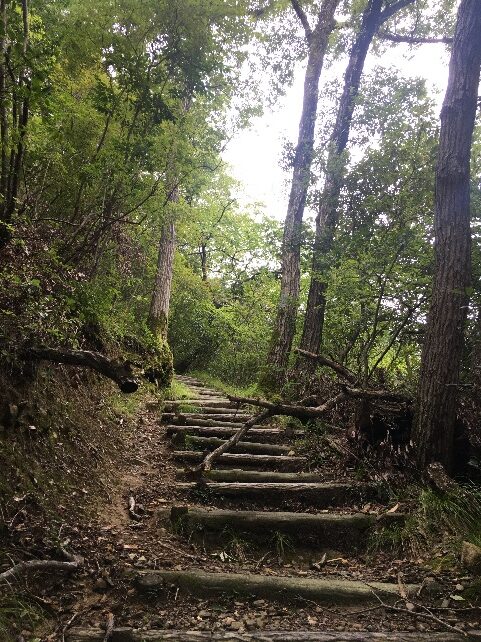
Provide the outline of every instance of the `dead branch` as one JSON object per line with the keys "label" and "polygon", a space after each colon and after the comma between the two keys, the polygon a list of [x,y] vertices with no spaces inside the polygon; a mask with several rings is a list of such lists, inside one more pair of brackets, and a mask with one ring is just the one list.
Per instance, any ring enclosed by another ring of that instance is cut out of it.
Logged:
{"label": "dead branch", "polygon": [[342,378],[346,379],[350,383],[355,383],[357,379],[356,375],[346,367],[323,355],[318,355],[314,353],[298,348],[296,348],[295,351],[304,356],[308,358],[316,360],[320,365],[328,367],[332,369],[336,374]]}
{"label": "dead branch", "polygon": [[208,472],[211,468],[213,463],[219,456],[228,451],[231,447],[236,445],[254,424],[261,424],[273,415],[272,410],[267,409],[248,420],[235,434],[206,456],[202,462],[196,467],[193,470],[194,475],[202,475],[203,472]]}
{"label": "dead branch", "polygon": [[398,607],[386,604],[376,592],[370,587],[373,594],[379,602],[382,607],[392,612],[396,612],[410,615],[434,622],[446,629],[450,631],[455,632],[465,637],[469,637],[467,633],[458,627],[454,626],[432,614],[432,613],[413,611],[406,608]]}
{"label": "dead branch", "polygon": [[371,400],[380,400],[404,403],[408,404],[412,404],[412,399],[404,395],[384,390],[363,389],[351,388],[343,385],[343,390],[348,396]]}
{"label": "dead branch", "polygon": [[281,415],[297,417],[301,419],[318,418],[323,416],[340,402],[348,397],[344,391],[339,393],[334,397],[328,400],[322,405],[314,407],[306,407],[299,405],[293,405],[282,403],[275,403],[262,399],[227,395],[230,400],[234,402],[252,405],[265,408],[271,410],[271,415]]}
{"label": "dead branch", "polygon": [[136,521],[140,521],[142,520],[142,516],[135,511],[136,505],[135,499],[132,495],[130,496],[129,497],[128,504],[128,508],[129,516]]}
{"label": "dead branch", "polygon": [[20,562],[9,569],[0,574],[0,583],[8,582],[21,576],[33,572],[50,570],[59,570],[69,572],[79,569],[83,565],[84,561],[81,556],[72,555],[63,550],[62,551],[67,557],[68,561],[49,560],[33,560]]}
{"label": "dead branch", "polygon": [[82,367],[87,367],[115,381],[122,392],[129,393],[133,393],[138,389],[139,385],[132,372],[131,365],[129,362],[119,362],[108,358],[104,355],[98,352],[83,350],[74,350],[50,348],[41,346],[37,347],[24,348],[20,353],[20,357],[25,360],[45,360],[53,362]]}

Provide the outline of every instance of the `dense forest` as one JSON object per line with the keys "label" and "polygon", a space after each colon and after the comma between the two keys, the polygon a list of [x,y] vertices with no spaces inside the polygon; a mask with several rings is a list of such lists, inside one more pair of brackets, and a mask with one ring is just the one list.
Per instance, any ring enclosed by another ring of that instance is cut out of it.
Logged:
{"label": "dense forest", "polygon": [[[0,639],[17,641],[252,640],[459,640],[481,636],[481,276],[481,128],[480,123],[481,1],[473,0],[0,0]],[[255,200],[225,158],[243,133],[281,113],[292,87],[299,85],[297,139],[285,142],[277,161],[287,181],[278,187],[282,212]],[[433,47],[446,62],[439,93],[428,78],[406,73],[409,58]],[[370,601],[369,622],[319,605]],[[296,533],[318,533],[307,558],[297,551]],[[205,540],[215,513],[230,544]],[[244,543],[246,524],[255,525],[258,549]],[[161,516],[170,506],[172,523],[164,528]],[[438,584],[439,592],[421,591],[427,582]]]}

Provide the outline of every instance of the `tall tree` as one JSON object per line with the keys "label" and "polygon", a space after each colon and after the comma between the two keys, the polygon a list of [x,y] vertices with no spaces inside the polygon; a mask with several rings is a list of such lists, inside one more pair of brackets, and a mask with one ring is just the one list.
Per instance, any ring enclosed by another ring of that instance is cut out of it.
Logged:
{"label": "tall tree", "polygon": [[[335,125],[331,137],[328,153],[324,186],[316,219],[316,231],[312,258],[311,279],[300,347],[308,352],[318,353],[321,343],[323,324],[324,324],[327,257],[332,245],[338,218],[339,195],[341,191],[346,161],[344,153],[348,142],[352,119],[366,57],[375,34],[381,26],[399,11],[415,0],[400,0],[384,7],[384,0],[369,0],[362,15],[360,26],[351,49],[349,60],[344,77],[344,85],[338,108]],[[303,371],[316,369],[316,362],[312,359],[307,359],[300,355],[295,368]]]}
{"label": "tall tree", "polygon": [[334,16],[339,0],[323,0],[319,10],[315,27],[311,28],[309,21],[298,0],[290,1],[303,27],[308,47],[308,57],[304,82],[303,108],[299,125],[299,131],[293,166],[292,180],[284,231],[281,265],[282,274],[281,287],[276,316],[268,359],[268,368],[264,374],[261,384],[266,389],[278,387],[283,380],[294,336],[300,283],[300,254],[302,222],[308,190],[313,153],[315,125],[317,116],[319,81],[328,44],[329,36],[335,25]]}
{"label": "tall tree", "polygon": [[470,156],[476,111],[481,61],[481,2],[477,0],[460,0],[449,70],[449,80],[441,114],[441,126],[435,185],[435,270],[432,297],[423,347],[414,440],[418,465],[423,468],[431,461],[440,461],[449,472],[452,466],[452,450],[464,332],[471,278],[470,181]]}

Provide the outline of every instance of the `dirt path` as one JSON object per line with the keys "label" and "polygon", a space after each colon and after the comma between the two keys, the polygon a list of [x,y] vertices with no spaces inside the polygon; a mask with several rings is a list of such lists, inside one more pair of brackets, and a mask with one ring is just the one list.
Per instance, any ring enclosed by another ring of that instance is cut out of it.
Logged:
{"label": "dirt path", "polygon": [[[158,407],[144,409],[126,455],[125,468],[119,471],[119,483],[108,505],[101,507],[98,520],[81,531],[86,568],[63,583],[60,604],[63,619],[49,640],[61,639],[66,623],[65,640],[71,641],[104,639],[102,631],[112,613],[116,627],[130,627],[110,640],[163,640],[169,631],[184,631],[177,639],[188,639],[185,630],[214,634],[253,635],[284,631],[312,633],[323,631],[339,632],[331,640],[345,640],[344,632],[409,632],[417,639],[433,639],[431,631],[445,631],[450,625],[462,630],[481,629],[479,612],[432,611],[443,617],[445,624],[382,607],[377,597],[400,608],[412,608],[426,614],[425,605],[440,607],[456,590],[458,578],[445,575],[433,576],[432,571],[408,558],[398,559],[388,552],[369,550],[367,546],[378,526],[377,517],[391,506],[382,504],[377,488],[350,477],[333,454],[322,468],[309,470],[305,459],[299,457],[295,441],[304,437],[275,431],[276,425],[258,429],[229,456],[217,465],[206,485],[188,483],[181,468],[201,456],[202,450],[214,448],[212,431],[224,439],[245,420],[221,393],[209,390],[198,381],[182,378],[192,391],[191,404],[171,402],[161,424]],[[403,600],[399,593],[415,584],[416,594]],[[128,498],[134,497],[136,518],[129,515]],[[259,453],[254,444],[262,444],[265,452]],[[430,588],[416,595],[421,584]],[[449,633],[447,639],[458,640],[457,635]]]}

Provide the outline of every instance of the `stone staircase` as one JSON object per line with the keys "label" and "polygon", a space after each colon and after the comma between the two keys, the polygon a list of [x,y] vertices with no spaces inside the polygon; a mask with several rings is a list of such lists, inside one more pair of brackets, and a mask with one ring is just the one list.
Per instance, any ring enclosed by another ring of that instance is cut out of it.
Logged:
{"label": "stone staircase", "polygon": [[[415,584],[346,578],[324,571],[323,562],[331,549],[347,557],[365,549],[370,534],[379,528],[379,514],[358,509],[368,502],[380,502],[376,485],[342,478],[338,481],[327,481],[317,472],[308,472],[307,458],[296,453],[295,441],[304,437],[303,430],[286,431],[274,425],[254,426],[242,441],[230,452],[223,454],[201,484],[190,481],[183,468],[200,462],[206,454],[236,432],[251,415],[249,410],[235,406],[223,395],[190,377],[178,376],[178,380],[189,387],[192,393],[191,399],[166,402],[162,419],[165,434],[172,442],[171,458],[178,463],[176,489],[181,500],[170,508],[158,510],[160,523],[208,551],[216,550],[234,536],[262,551],[272,549],[275,539],[279,554],[291,560],[305,551],[321,562],[314,572],[289,572],[290,563],[279,573],[268,572],[263,568],[243,570],[242,565],[234,572],[209,571],[194,561],[185,569],[166,568],[139,570],[135,578],[136,589],[147,600],[161,596],[167,605],[179,595],[200,599],[247,599],[292,605],[302,603],[315,608],[319,606],[366,610],[379,608],[379,595],[386,604],[400,600],[400,590],[405,598],[418,595],[420,586]],[[258,630],[213,632],[202,630],[189,631],[114,629],[109,642],[232,640],[266,642],[415,641],[449,642],[468,638],[454,632],[435,632],[426,630],[390,632],[360,631],[278,631]],[[105,633],[100,630],[71,629],[68,642],[103,640]],[[400,520],[402,516],[384,511],[382,522]]]}

